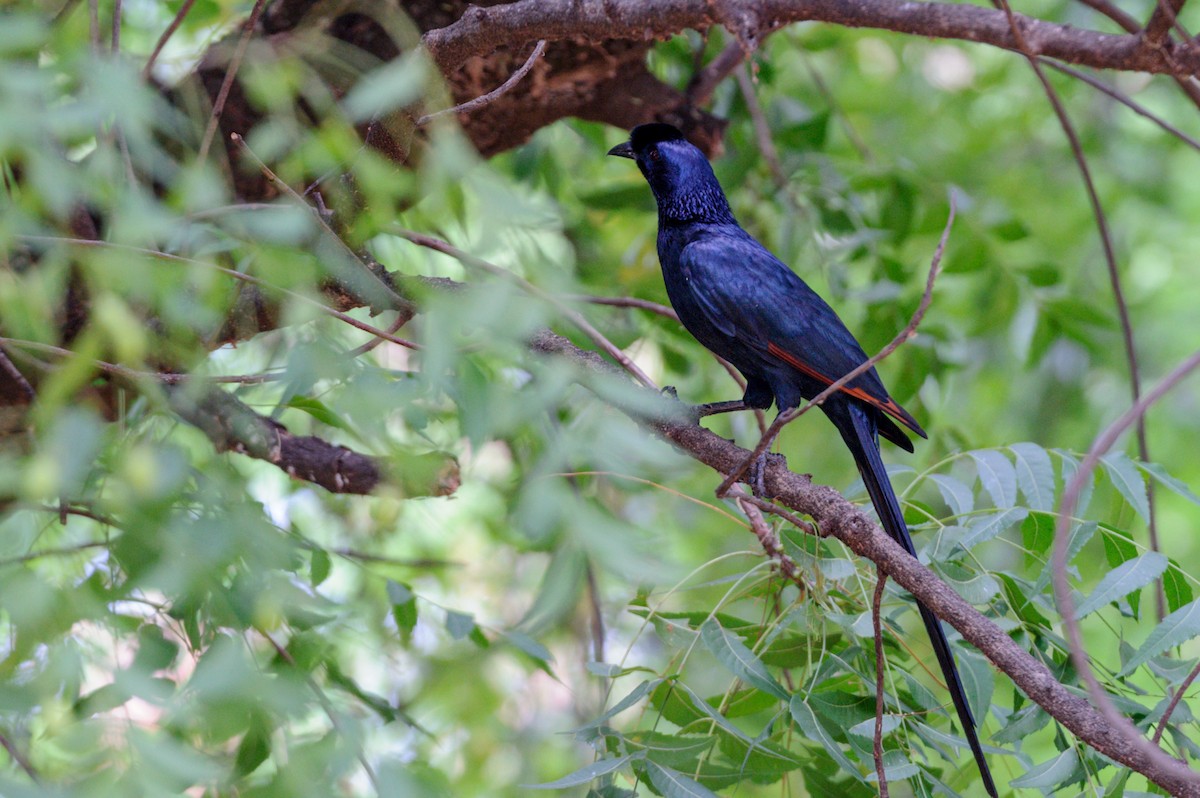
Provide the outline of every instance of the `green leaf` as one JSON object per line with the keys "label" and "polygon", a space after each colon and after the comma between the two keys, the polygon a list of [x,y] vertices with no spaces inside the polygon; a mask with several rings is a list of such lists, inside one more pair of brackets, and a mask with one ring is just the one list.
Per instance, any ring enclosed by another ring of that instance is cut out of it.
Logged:
{"label": "green leaf", "polygon": [[1163,576],[1163,586],[1169,612],[1174,612],[1184,605],[1193,600],[1193,592],[1191,582],[1173,559],[1169,559],[1170,566]]}
{"label": "green leaf", "polygon": [[1030,769],[1027,773],[1011,782],[1011,787],[1034,789],[1040,789],[1050,792],[1072,779],[1079,763],[1075,748],[1069,748],[1057,756]]}
{"label": "green leaf", "polygon": [[446,628],[451,637],[456,640],[461,640],[469,636],[476,629],[476,624],[472,615],[452,610],[447,612],[446,621]]}
{"label": "green leaf", "polygon": [[968,550],[979,544],[992,539],[1001,534],[1014,525],[1023,521],[1028,516],[1028,511],[1024,508],[1010,508],[971,519],[967,526],[968,532],[961,539],[959,545]]}
{"label": "green leaf", "polygon": [[[847,729],[847,733],[870,739],[873,739],[875,732],[876,718],[871,718],[854,725]],[[882,719],[882,734],[886,735],[893,731],[901,725],[902,721],[902,717],[892,714],[885,714]]]}
{"label": "green leaf", "polygon": [[1153,463],[1138,463],[1138,467],[1150,475],[1157,481],[1178,494],[1197,504],[1200,504],[1200,497],[1191,490],[1187,484],[1171,475],[1160,465]]}
{"label": "green leaf", "polygon": [[287,406],[304,412],[326,425],[346,431],[352,431],[348,422],[318,399],[299,395],[289,398]]}
{"label": "green leaf", "polygon": [[1110,480],[1122,496],[1144,521],[1149,522],[1150,508],[1144,478],[1133,461],[1123,453],[1114,453],[1102,457],[1101,461]]}
{"label": "green leaf", "polygon": [[703,624],[700,629],[701,640],[725,667],[733,674],[747,683],[782,700],[788,700],[789,694],[772,676],[764,663],[742,642],[740,638],[724,629],[715,619],[710,619]]}
{"label": "green leaf", "polygon": [[1043,628],[1050,628],[1050,622],[1039,610],[1029,597],[1035,592],[1032,587],[1023,582],[1018,582],[1014,577],[997,571],[996,576],[1002,583],[1004,589],[1005,597],[1013,611],[1026,624]]}
{"label": "green leaf", "polygon": [[957,651],[957,659],[965,693],[969,701],[973,715],[978,725],[983,725],[990,710],[995,681],[994,671],[990,663],[981,655],[960,647]]}
{"label": "green leaf", "polygon": [[599,777],[618,771],[632,761],[644,758],[644,753],[638,752],[613,759],[604,759],[593,763],[555,781],[538,784],[525,784],[520,786],[526,789],[563,789],[587,784]]}
{"label": "green leaf", "polygon": [[328,577],[331,571],[331,559],[328,553],[323,549],[313,549],[310,555],[310,583],[314,589],[324,582]]}
{"label": "green leaf", "polygon": [[1077,618],[1081,619],[1110,603],[1115,601],[1153,582],[1166,570],[1168,563],[1167,558],[1155,552],[1148,552],[1134,559],[1126,561],[1106,575],[1088,597],[1079,604],[1076,612]]}
{"label": "green leaf", "polygon": [[1055,479],[1053,467],[1049,455],[1045,449],[1035,443],[1015,443],[1008,448],[1015,454],[1015,467],[1017,482],[1031,509],[1049,511],[1054,508]]}
{"label": "green leaf", "polygon": [[260,766],[270,755],[272,727],[255,713],[248,729],[240,741],[235,755],[234,774],[237,779],[250,774]]}
{"label": "green leaf", "polygon": [[974,493],[969,487],[958,480],[951,477],[939,474],[933,474],[929,477],[938,488],[944,500],[954,516],[959,516],[971,512],[974,508]]}
{"label": "green leaf", "polygon": [[992,499],[996,508],[1009,508],[1015,506],[1017,487],[1016,474],[1012,463],[999,451],[987,449],[971,451],[969,454],[975,463],[981,483]]}
{"label": "green leaf", "polygon": [[716,743],[717,737],[712,735],[674,735],[651,731],[636,731],[626,736],[625,741],[631,748],[640,747],[650,760],[669,767],[690,769],[694,769],[701,755],[707,752]]}
{"label": "green leaf", "polygon": [[403,640],[408,643],[417,621],[418,614],[415,594],[407,585],[387,579],[386,586],[387,595],[392,607],[392,613]]}
{"label": "green leaf", "polygon": [[667,798],[720,798],[715,793],[692,779],[670,768],[660,765],[652,760],[647,760],[645,764],[652,784]]}
{"label": "green leaf", "polygon": [[661,679],[644,680],[628,694],[600,716],[575,730],[576,732],[600,726],[604,724],[610,719],[638,703],[645,696],[665,681]]}
{"label": "green leaf", "polygon": [[[1077,474],[1080,463],[1069,453],[1059,448],[1053,450],[1061,459],[1061,477],[1064,488]],[[1090,502],[1095,485],[1095,475],[1094,471],[1088,474],[1077,498],[1075,512],[1076,516],[1083,516]]]}
{"label": "green leaf", "polygon": [[841,767],[843,771],[853,776],[860,781],[864,781],[863,777],[858,768],[845,755],[838,744],[800,694],[792,695],[789,705],[790,714],[807,738],[820,743],[828,754]]}
{"label": "green leaf", "polygon": [[1046,726],[1050,720],[1050,716],[1043,708],[1036,704],[1030,703],[1010,715],[1006,724],[1000,731],[993,734],[991,739],[998,743],[1016,743],[1036,733]]}
{"label": "green leaf", "polygon": [[1200,601],[1194,601],[1167,616],[1149,635],[1143,644],[1120,670],[1118,676],[1128,675],[1150,659],[1173,647],[1180,645],[1200,633]]}
{"label": "green leaf", "polygon": [[530,636],[518,630],[509,630],[502,633],[506,641],[536,661],[540,667],[548,671],[548,664],[553,661],[553,656],[545,646]]}

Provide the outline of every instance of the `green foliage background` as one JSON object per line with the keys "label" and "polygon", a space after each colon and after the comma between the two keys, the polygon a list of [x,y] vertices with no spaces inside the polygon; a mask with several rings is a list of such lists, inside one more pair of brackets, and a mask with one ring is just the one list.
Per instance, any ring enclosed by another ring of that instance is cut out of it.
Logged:
{"label": "green foliage background", "polygon": [[[872,795],[871,569],[839,546],[780,529],[809,586],[804,593],[775,579],[736,508],[712,498],[719,477],[645,434],[598,397],[628,386],[579,384],[582,375],[524,352],[525,336],[545,324],[590,346],[546,301],[392,235],[396,226],[436,234],[555,293],[666,300],[654,251],[655,220],[649,191],[629,164],[602,157],[620,132],[580,121],[549,126],[522,148],[481,163],[450,124],[436,127],[419,170],[404,173],[359,148],[352,119],[437,89],[417,62],[342,102],[308,96],[326,121],[307,130],[290,108],[311,63],[249,57],[242,76],[272,115],[247,141],[286,178],[352,169],[367,201],[350,234],[392,270],[466,280],[467,291],[418,297],[424,312],[400,333],[425,347],[344,357],[367,337],[298,300],[284,301],[286,326],[233,348],[205,349],[237,287],[205,264],[233,267],[310,297],[337,259],[325,233],[295,204],[236,210],[218,171],[162,146],[182,124],[136,73],[177,5],[126,4],[120,59],[93,54],[83,8],[57,21],[19,5],[0,13],[0,164],[23,178],[0,199],[0,302],[4,337],[59,344],[57,304],[71,268],[78,267],[92,296],[93,316],[70,357],[9,345],[45,368],[27,445],[0,450],[0,731],[39,781],[9,755],[0,776],[3,795],[517,796],[556,782],[567,795]],[[1045,569],[1058,492],[1097,432],[1129,405],[1128,374],[1096,228],[1066,142],[1026,63],[1012,53],[806,24],[771,35],[756,58],[755,86],[787,184],[773,177],[735,80],[719,87],[712,110],[729,120],[725,155],[714,164],[741,221],[830,301],[871,352],[889,342],[915,309],[953,191],[959,215],[922,334],[881,366],[893,394],[932,434],[913,455],[888,452],[923,559],[1072,685]],[[1200,424],[1195,386],[1184,384],[1149,415],[1153,469],[1112,454],[1073,527],[1073,579],[1091,611],[1084,629],[1102,678],[1138,724],[1152,727],[1196,658],[1194,506]],[[1197,153],[1088,87],[1052,74],[1085,143],[1114,232],[1144,375],[1153,382],[1196,347]],[[229,389],[290,427],[386,458],[402,472],[438,452],[460,460],[463,485],[452,498],[415,498],[403,482],[369,498],[333,496],[258,461],[223,453],[173,416],[153,378],[121,394],[115,424],[97,410],[95,359],[143,370],[171,361],[203,376],[269,373],[278,379]],[[1127,795],[1150,788],[1080,746],[967,646],[956,648],[1004,792]],[[889,779],[916,795],[978,794],[977,777],[948,718],[910,600],[890,587],[886,598]],[[729,375],[674,323],[641,311],[577,304],[594,324],[688,402],[735,397]],[[813,415],[787,429],[780,447],[793,468],[866,501],[833,429]],[[200,0],[164,56],[163,75],[176,76],[247,8]],[[1186,130],[1196,119],[1169,81],[1118,74],[1121,88]],[[699,46],[714,55],[726,42],[683,35],[654,50],[655,72],[683,87]],[[80,201],[108,220],[105,247],[83,250],[62,241]],[[1166,742],[1194,758],[1196,723],[1186,700],[1172,717]],[[1145,478],[1153,475],[1164,556],[1147,554]],[[745,445],[757,440],[752,416],[710,422]],[[1162,574],[1171,618],[1159,628],[1150,581]],[[161,194],[128,176],[121,138],[138,173],[161,180]],[[96,517],[57,514],[60,499]]]}

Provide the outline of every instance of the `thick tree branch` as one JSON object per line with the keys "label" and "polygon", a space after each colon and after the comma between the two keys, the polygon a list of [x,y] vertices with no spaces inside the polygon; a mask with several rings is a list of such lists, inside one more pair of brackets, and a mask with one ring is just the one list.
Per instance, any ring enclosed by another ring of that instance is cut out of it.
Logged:
{"label": "thick tree branch", "polygon": [[169,389],[168,397],[172,408],[180,418],[203,431],[220,451],[233,451],[272,463],[290,476],[317,484],[334,493],[369,494],[384,481],[395,482],[403,487],[407,495],[450,495],[459,485],[458,464],[453,458],[432,454],[436,462],[424,462],[429,458],[405,458],[406,472],[412,459],[418,464],[408,474],[396,474],[396,468],[380,459],[359,453],[314,436],[293,435],[285,426],[255,412],[231,394],[221,389],[196,386],[198,391],[183,387]]}
{"label": "thick tree branch", "polygon": [[[781,504],[814,519],[823,534],[836,538],[860,556],[869,559],[983,653],[1031,699],[1085,743],[1106,756],[1146,776],[1175,795],[1200,797],[1200,775],[1174,759],[1166,763],[1153,761],[1142,750],[1131,747],[1108,719],[1082,698],[1068,690],[1050,670],[1013,641],[1004,631],[960,597],[953,589],[888,537],[865,513],[832,488],[813,484],[810,476],[793,473],[777,460],[767,465],[765,479],[767,491]],[[723,475],[738,467],[748,455],[748,451],[697,425],[681,420],[647,418],[630,410],[629,415],[643,427],[675,445],[679,449]],[[566,339],[545,330],[529,342],[534,351],[564,357],[590,371],[606,375],[621,374],[595,353],[581,350]]]}
{"label": "thick tree branch", "polygon": [[[473,7],[452,25],[426,33],[421,41],[437,63],[445,69],[471,56],[484,55],[501,46],[541,39],[553,41],[580,35],[594,40],[618,38],[640,41],[668,36],[686,29],[704,29],[733,18],[763,33],[785,24],[804,21],[821,21],[849,27],[877,28],[926,37],[972,41],[1017,51],[1018,45],[1004,12],[972,5],[931,2],[894,2],[890,0],[727,0],[718,4],[705,0],[522,0],[513,3],[485,8]],[[1179,68],[1190,74],[1200,69],[1200,54],[1168,41],[1153,47],[1139,36],[1101,33],[1018,15],[1022,33],[1035,54],[1096,68],[1173,73]]]}

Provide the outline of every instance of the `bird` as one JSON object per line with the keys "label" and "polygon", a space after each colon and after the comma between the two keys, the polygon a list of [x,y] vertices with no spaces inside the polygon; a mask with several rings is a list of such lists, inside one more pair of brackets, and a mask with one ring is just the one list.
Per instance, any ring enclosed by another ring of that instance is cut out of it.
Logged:
{"label": "bird", "polygon": [[[655,122],[634,127],[628,139],[609,150],[608,155],[633,159],[650,186],[658,208],[657,249],[668,298],[685,329],[708,349],[734,366],[746,380],[742,399],[693,406],[694,418],[748,409],[766,410],[774,403],[781,413],[811,399],[869,359],[859,343],[833,309],[793,271],[739,225],[706,156],[673,125]],[[850,450],[884,530],[915,558],[914,544],[881,457],[879,436],[912,453],[914,447],[905,430],[927,439],[919,423],[890,396],[873,366],[840,388],[820,406]],[[989,796],[997,795],[958,670],[941,622],[924,604],[916,602],[965,735]]]}

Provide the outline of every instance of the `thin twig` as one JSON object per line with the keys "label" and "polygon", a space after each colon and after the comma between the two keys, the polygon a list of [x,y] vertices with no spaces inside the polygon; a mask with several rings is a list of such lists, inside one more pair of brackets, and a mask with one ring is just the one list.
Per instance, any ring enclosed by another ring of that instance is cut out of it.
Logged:
{"label": "thin twig", "polygon": [[[1007,0],[992,0],[1006,14],[1018,47],[1029,63],[1042,87],[1067,138],[1075,161],[1080,171],[1095,220],[1118,316],[1129,374],[1132,399],[1136,404],[1141,392],[1141,383],[1132,323],[1124,293],[1111,234],[1103,207],[1098,195],[1081,142],[1061,100],[1042,68],[1036,54],[1026,40]],[[1149,544],[1152,551],[1160,552],[1153,487],[1147,484]],[[1144,418],[1138,418],[1136,434],[1139,456],[1143,462],[1151,462]],[[1160,579],[1155,590],[1157,616],[1161,620],[1165,615],[1165,597]]]}
{"label": "thin twig", "polygon": [[809,402],[798,408],[792,408],[779,413],[772,425],[762,437],[751,454],[739,467],[729,474],[717,489],[717,497],[723,497],[753,463],[767,451],[782,428],[813,408],[818,406],[848,383],[872,368],[906,342],[915,336],[917,328],[931,304],[933,287],[940,270],[940,264],[956,214],[956,206],[953,191],[949,198],[949,211],[948,218],[932,258],[924,292],[917,308],[906,327],[882,350],[831,384]]}
{"label": "thin twig", "polygon": [[205,162],[233,83],[249,45],[259,18],[267,0],[257,0],[244,26],[243,32],[232,57],[228,63],[223,81],[213,105],[212,111],[198,152],[197,161]]}
{"label": "thin twig", "polygon": [[120,39],[122,12],[122,0],[113,0],[112,25],[111,31],[110,46],[111,54],[116,55],[120,50]]}
{"label": "thin twig", "polygon": [[1152,738],[1153,742],[1158,746],[1168,724],[1170,718],[1186,692],[1193,682],[1200,674],[1200,661],[1193,668],[1174,694],[1167,706]]}
{"label": "thin twig", "polygon": [[[631,297],[606,297],[590,295],[568,295],[563,298],[567,300],[607,306],[635,308],[645,310],[668,319],[678,322],[679,318],[675,310],[671,307],[647,300]],[[713,357],[726,371],[743,392],[747,384],[744,379],[734,366],[724,359],[714,353],[709,352]],[[759,427],[760,433],[765,433],[767,427],[764,414],[761,410],[754,410],[756,422]]]}
{"label": "thin twig", "polygon": [[561,312],[578,328],[644,386],[656,388],[655,382],[618,347],[610,341],[592,325],[577,311],[555,296],[538,287],[509,270],[465,252],[440,239],[394,226],[387,231],[414,244],[448,255],[466,265],[510,281],[530,295],[549,302]]}
{"label": "thin twig", "polygon": [[675,321],[679,321],[679,317],[673,308],[652,301],[631,297],[608,297],[588,295],[567,295],[562,298],[566,300],[608,306],[634,308],[645,310]]}
{"label": "thin twig", "polygon": [[881,617],[881,607],[887,575],[882,568],[877,566],[877,580],[872,603],[872,617],[875,651],[876,690],[875,701],[875,718],[873,742],[873,754],[879,789],[880,798],[888,798],[889,794],[883,757],[882,732],[885,705],[884,698],[885,660],[884,656]]}
{"label": "thin twig", "polygon": [[[402,316],[408,314],[408,321],[416,312],[416,306],[398,294],[374,272],[364,264],[361,257],[351,249],[337,232],[333,230],[320,210],[307,201],[285,181],[276,174],[249,146],[239,133],[231,133],[230,138],[259,168],[266,177],[279,189],[301,207],[311,213],[318,226],[338,247],[346,256],[355,269],[365,272],[377,287],[388,299],[390,306],[400,312]],[[368,296],[366,304],[373,305]]]}
{"label": "thin twig", "polygon": [[[259,625],[254,625],[255,630],[266,639],[275,650],[280,658],[290,665],[305,682],[313,693],[336,731],[343,740],[348,739],[342,731],[334,706],[312,675],[307,669],[300,667],[289,651],[275,640],[268,632]],[[377,795],[383,794],[378,778],[361,745],[355,745],[355,754]]]}
{"label": "thin twig", "polygon": [[759,151],[779,189],[789,204],[796,210],[794,201],[789,190],[789,180],[783,169],[779,155],[772,138],[770,128],[760,105],[747,66],[743,63],[736,71],[736,78],[754,128]]}
{"label": "thin twig", "polygon": [[33,782],[38,783],[40,782],[39,774],[30,761],[15,745],[9,738],[7,734],[0,733],[0,744],[8,753],[12,759],[26,774]]}
{"label": "thin twig", "polygon": [[1158,768],[1176,767],[1178,763],[1157,745],[1147,741],[1133,724],[1115,708],[1092,669],[1089,657],[1083,645],[1079,621],[1067,574],[1068,542],[1071,522],[1083,487],[1102,457],[1128,428],[1142,418],[1151,406],[1200,365],[1200,349],[1169,373],[1161,382],[1146,393],[1097,437],[1074,475],[1064,488],[1058,510],[1053,548],[1051,573],[1057,605],[1067,634],[1068,646],[1076,670],[1085,683],[1094,705],[1127,744],[1137,750]]}
{"label": "thin twig", "polygon": [[1085,5],[1090,7],[1108,18],[1128,33],[1137,34],[1141,32],[1142,26],[1139,21],[1107,0],[1079,0]]}
{"label": "thin twig", "polygon": [[[379,337],[375,337],[361,345],[347,351],[343,355],[344,359],[354,359],[373,350],[385,341],[386,339]],[[394,334],[406,324],[411,319],[411,315],[401,312],[385,331],[389,334]]]}
{"label": "thin twig", "polygon": [[739,67],[746,59],[748,54],[741,42],[733,41],[726,46],[716,57],[701,69],[696,71],[685,90],[685,95],[692,106],[700,106],[708,103],[716,89],[725,78]]}
{"label": "thin twig", "polygon": [[494,101],[515,87],[529,72],[533,67],[537,59],[544,53],[547,43],[545,39],[541,39],[536,44],[533,51],[521,67],[515,72],[500,86],[485,94],[450,108],[440,110],[419,117],[415,122],[418,127],[423,126],[436,119],[447,115],[466,113],[473,111]]}
{"label": "thin twig", "polygon": [[1170,134],[1194,149],[1200,150],[1200,141],[1186,134],[1124,93],[1084,72],[1056,61],[1039,56],[1039,61],[1043,64],[1086,83],[1101,92],[1129,108],[1136,113],[1148,119]]}
{"label": "thin twig", "polygon": [[[73,546],[37,551],[0,560],[0,567],[4,567],[21,564],[50,556],[68,556],[77,554],[91,549],[109,547],[110,541],[92,541]],[[60,506],[40,506],[33,509],[54,513],[60,512]],[[67,513],[80,514],[69,508]]]}
{"label": "thin twig", "polygon": [[149,78],[153,67],[164,47],[180,26],[194,4],[196,0],[185,0],[167,28],[159,38],[146,63],[142,70],[143,79]]}
{"label": "thin twig", "polygon": [[16,384],[27,400],[32,401],[35,397],[35,392],[31,385],[21,372],[12,362],[5,351],[0,346],[0,371],[2,371]]}
{"label": "thin twig", "polygon": [[801,52],[802,59],[813,83],[816,87],[828,106],[835,112],[848,139],[866,162],[871,163],[875,160],[869,147],[851,121],[849,116],[842,107],[813,61],[806,52]]}
{"label": "thin twig", "polygon": [[819,532],[813,525],[801,519],[795,514],[778,505],[759,498],[750,494],[743,495],[739,494],[738,498],[739,502],[747,502],[764,511],[775,515],[787,521],[806,534],[818,536]]}
{"label": "thin twig", "polygon": [[[301,293],[275,285],[265,280],[231,269],[203,261],[133,246],[93,240],[50,236],[31,236],[23,235],[17,237],[24,240],[63,243],[79,246],[123,249],[163,260],[201,266],[227,275],[235,279],[278,292],[316,307],[326,314],[368,333],[410,349],[418,350],[422,347],[414,342],[397,337],[335,309]],[[14,339],[0,339],[1,341]]]}
{"label": "thin twig", "polygon": [[785,577],[803,587],[801,580],[802,571],[798,564],[786,553],[779,538],[767,524],[756,501],[751,501],[752,497],[740,489],[735,497],[738,505],[749,521],[751,529],[762,546],[766,554],[777,563]]}

